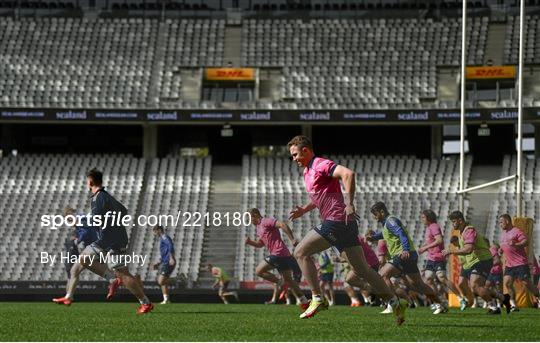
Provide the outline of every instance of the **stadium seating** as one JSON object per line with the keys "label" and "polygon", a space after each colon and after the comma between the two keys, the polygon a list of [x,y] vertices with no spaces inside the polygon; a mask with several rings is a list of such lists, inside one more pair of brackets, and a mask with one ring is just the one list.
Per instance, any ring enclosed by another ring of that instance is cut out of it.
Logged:
{"label": "stadium seating", "polygon": [[[442,160],[422,160],[410,156],[388,157],[331,156],[332,159],[357,171],[359,175],[357,182],[356,209],[361,218],[359,222],[360,233],[364,233],[368,228],[377,229],[377,224],[369,212],[370,206],[377,201],[384,201],[392,212],[401,217],[406,224],[416,245],[423,244],[424,230],[419,218],[422,209],[432,208],[441,218],[440,222],[443,226],[449,212],[459,207],[456,192],[458,188],[459,163],[456,159]],[[309,203],[300,169],[288,158],[264,158],[244,155],[242,185],[244,208],[258,207],[263,214],[286,220],[289,212],[294,206]],[[236,263],[236,274],[240,280],[256,280],[255,268],[265,253],[262,249],[256,250],[243,244],[244,239],[239,239],[238,253]],[[304,235],[319,222],[317,211],[312,211],[293,223],[291,227],[299,238]],[[238,237],[255,236],[255,227],[242,227]],[[467,157],[465,166],[466,184],[469,178],[473,159]],[[448,244],[451,232],[448,228],[445,232],[445,239]],[[466,201],[465,214],[469,205]]]}
{"label": "stadium seating", "polygon": [[166,100],[178,98],[181,86],[181,77],[176,73],[175,66],[195,67],[222,65],[224,20],[169,20],[160,24],[157,19],[132,18],[91,20],[76,18],[22,18],[16,21],[9,17],[1,17],[0,24],[0,72],[5,76],[0,79],[0,106],[95,108],[145,108],[158,106],[160,97]]}
{"label": "stadium seating", "polygon": [[107,20],[103,19],[91,20],[67,17],[34,19],[30,18],[13,19],[9,17],[3,17],[0,21],[0,72],[5,76],[0,79],[0,105],[7,106],[93,108],[134,108],[147,106],[154,56],[156,48],[155,44],[158,31],[157,21],[139,18]]}
{"label": "stadium seating", "polygon": [[[537,32],[540,27],[540,23],[538,15],[534,15],[530,16],[526,16],[524,31],[524,40],[525,44],[524,49],[524,63],[529,64],[536,64],[540,63],[540,47],[537,42]],[[508,19],[506,31],[504,64],[518,64],[519,54],[519,29],[520,21],[519,16],[509,16]]]}
{"label": "stadium seating", "polygon": [[175,106],[182,105],[181,91],[182,87],[182,81],[180,73],[178,71],[178,67],[222,66],[224,63],[223,58],[225,23],[223,19],[209,20],[189,20],[168,20],[160,26],[162,35],[164,50],[163,60],[158,60],[156,64],[158,68],[157,72],[159,76],[157,86],[160,91],[158,98],[153,99],[156,105],[161,104],[166,105],[167,102],[173,102]]}
{"label": "stadium seating", "polygon": [[[211,163],[211,159],[179,158],[154,159],[146,170],[144,159],[123,155],[93,155],[85,156],[44,154],[19,156],[0,159],[0,210],[3,216],[0,226],[0,233],[10,244],[1,246],[0,263],[0,280],[20,281],[33,280],[65,280],[64,265],[60,263],[51,268],[41,265],[39,253],[45,251],[57,254],[64,249],[64,243],[70,232],[69,228],[63,227],[53,230],[49,227],[41,227],[41,215],[48,214],[54,215],[61,214],[66,206],[71,206],[84,214],[89,213],[89,195],[85,185],[85,176],[80,173],[95,167],[104,171],[104,183],[114,196],[128,208],[129,214],[160,215],[172,214],[175,218],[178,211],[206,213]],[[179,265],[176,273],[184,274],[189,281],[197,280],[205,227],[173,227],[172,223],[166,226],[176,246]],[[150,227],[137,227],[127,229],[130,239],[130,250],[138,254],[148,254],[150,263],[140,268],[132,267],[132,271],[141,274],[143,280],[154,280],[156,275],[149,267],[159,259],[159,244]],[[82,272],[81,280],[100,280],[94,273]]]}
{"label": "stadium seating", "polygon": [[[272,67],[284,66],[281,92],[284,103],[273,103],[273,108],[331,109],[340,108],[417,108],[435,105],[437,94],[436,66],[459,66],[461,23],[456,19],[444,19],[440,21],[409,19],[384,19],[358,20],[342,19],[290,20],[284,19],[262,20],[251,19],[242,26],[242,52],[243,64],[247,66]],[[471,18],[468,28],[468,65],[482,64],[487,37],[488,17]]]}
{"label": "stadium seating", "polygon": [[[175,220],[179,211],[193,213],[197,212],[204,214],[207,210],[210,180],[211,164],[211,157],[201,158],[172,158],[154,159],[151,163],[146,182],[146,188],[142,198],[141,214],[152,215],[172,215]],[[189,220],[181,214],[178,225],[174,226],[172,222],[165,226],[167,233],[175,243],[178,266],[174,274],[184,274],[188,280],[197,280],[202,252],[202,244],[206,227],[203,220],[200,227],[186,226],[195,222],[192,218],[185,227],[181,224],[183,220]],[[151,269],[151,265],[159,260],[159,240],[153,236],[152,227],[145,227],[140,229],[132,242],[132,250],[144,252],[150,256],[150,264],[143,267],[137,268],[136,272],[140,274],[143,280],[155,280],[158,272]]]}
{"label": "stadium seating", "polygon": [[[64,264],[56,264],[52,269],[40,263],[40,252],[45,251],[55,255],[64,250],[64,243],[71,230],[65,227],[61,227],[55,230],[50,227],[42,227],[41,215],[60,215],[67,205],[75,208],[84,215],[89,212],[89,194],[85,185],[85,175],[80,173],[96,167],[107,171],[104,177],[104,183],[114,196],[119,200],[133,213],[137,208],[143,180],[140,176],[144,174],[145,160],[122,155],[92,155],[86,156],[64,155],[27,155],[14,158],[0,158],[0,211],[3,217],[0,223],[0,234],[8,244],[3,244],[0,256],[0,279],[17,281],[22,280],[65,280]],[[97,276],[90,273],[83,273],[82,280],[96,280]],[[128,228],[128,236],[133,231]]]}
{"label": "stadium seating", "polygon": [[[187,101],[182,95],[183,83],[181,69],[224,65],[225,19],[166,19],[134,18],[92,19],[63,17],[14,19],[10,17],[0,17],[0,74],[0,106],[17,107],[66,108],[216,108],[213,101]],[[242,22],[241,65],[253,67],[277,67],[282,69],[281,102],[254,101],[241,106],[280,109],[339,109],[420,108],[437,107],[437,66],[458,66],[460,58],[460,19],[444,18],[438,22],[432,19],[269,19],[249,19]],[[473,17],[468,28],[468,65],[483,64],[488,24],[488,17]]]}

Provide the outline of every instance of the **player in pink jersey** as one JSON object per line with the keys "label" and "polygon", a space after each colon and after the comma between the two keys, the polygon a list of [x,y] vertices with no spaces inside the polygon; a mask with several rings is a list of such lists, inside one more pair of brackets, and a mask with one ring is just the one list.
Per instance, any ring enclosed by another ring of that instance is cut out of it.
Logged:
{"label": "player in pink jersey", "polygon": [[[322,222],[305,236],[295,249],[295,256],[298,261],[304,276],[311,288],[312,296],[310,307],[299,317],[304,318],[312,317],[321,310],[328,309],[328,303],[323,297],[317,278],[317,270],[311,256],[333,246],[346,258],[354,271],[368,282],[384,300],[391,301],[397,317],[398,326],[403,323],[405,307],[393,291],[386,285],[384,280],[367,264],[363,251],[357,238],[358,228],[355,218],[354,196],[355,192],[355,172],[330,160],[315,156],[312,144],[307,136],[296,136],[288,144],[288,148],[293,160],[304,169],[303,175],[306,188],[310,198],[310,202],[304,206],[297,206],[291,213],[289,219],[293,220],[316,208],[319,210]],[[345,188],[345,194],[341,190],[340,180]]]}
{"label": "player in pink jersey", "polygon": [[456,294],[460,302],[464,301],[459,291],[451,281],[447,278],[446,271],[446,258],[441,254],[444,249],[444,242],[442,232],[437,220],[437,216],[435,212],[429,209],[425,209],[421,215],[421,221],[426,227],[424,240],[424,244],[418,249],[418,253],[421,254],[427,251],[428,255],[426,262],[424,276],[428,285],[436,291],[437,287],[435,283],[435,278],[437,278],[439,282],[449,290]]}
{"label": "player in pink jersey", "polygon": [[[493,264],[488,277],[486,281],[486,288],[490,288],[499,293],[503,293],[502,284],[503,286],[502,277],[502,262],[500,256],[500,247],[496,242],[491,246],[488,241],[488,245],[490,245],[490,249],[489,249],[493,259]],[[496,303],[492,304],[500,308],[502,304],[496,298]]]}
{"label": "player in pink jersey", "polygon": [[530,272],[529,264],[525,248],[528,242],[526,235],[519,228],[513,227],[512,218],[508,214],[504,214],[499,217],[499,226],[503,231],[500,240],[500,244],[505,260],[505,268],[503,282],[507,289],[510,296],[511,310],[513,312],[519,310],[516,304],[515,299],[514,280],[521,280],[529,291],[538,298],[539,294],[538,288],[533,285]]}
{"label": "player in pink jersey", "polygon": [[[301,290],[298,284],[293,277],[292,272],[295,267],[296,262],[290,253],[288,248],[283,241],[280,234],[280,229],[284,232],[295,247],[297,242],[289,226],[285,223],[277,220],[273,218],[263,217],[257,208],[251,208],[250,212],[252,224],[256,226],[256,233],[259,239],[255,241],[248,237],[246,239],[245,244],[258,248],[266,247],[269,254],[256,268],[256,274],[260,277],[272,283],[279,288],[283,281],[292,291],[302,309],[305,310],[309,306],[309,302]],[[277,269],[283,280],[281,280],[274,274],[269,271]],[[274,291],[273,300],[273,304],[277,301],[276,297],[279,292]]]}

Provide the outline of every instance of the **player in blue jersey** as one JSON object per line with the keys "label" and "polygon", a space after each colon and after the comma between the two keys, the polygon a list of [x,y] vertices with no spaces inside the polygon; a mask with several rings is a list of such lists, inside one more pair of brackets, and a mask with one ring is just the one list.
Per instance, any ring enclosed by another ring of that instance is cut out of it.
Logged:
{"label": "player in blue jersey", "polygon": [[[98,239],[82,251],[80,260],[84,267],[110,281],[108,299],[111,299],[118,287],[124,285],[135,295],[141,304],[136,313],[141,314],[150,312],[154,307],[144,293],[142,285],[130,272],[122,257],[126,252],[128,241],[126,229],[121,223],[127,214],[127,210],[122,204],[106,191],[103,185],[103,173],[96,169],[92,169],[87,174],[86,184],[91,194],[91,204],[92,226],[98,226],[94,218],[100,218]],[[57,303],[67,305],[71,304],[71,298],[65,298],[53,299]],[[99,258],[105,255],[109,256],[111,262],[118,262],[107,264]]]}
{"label": "player in blue jersey", "polygon": [[176,265],[175,252],[173,241],[165,232],[164,228],[158,225],[153,228],[154,235],[160,239],[160,261],[153,266],[155,270],[159,270],[157,281],[161,288],[163,296],[163,300],[160,304],[169,304],[170,302],[168,286],[169,279]]}

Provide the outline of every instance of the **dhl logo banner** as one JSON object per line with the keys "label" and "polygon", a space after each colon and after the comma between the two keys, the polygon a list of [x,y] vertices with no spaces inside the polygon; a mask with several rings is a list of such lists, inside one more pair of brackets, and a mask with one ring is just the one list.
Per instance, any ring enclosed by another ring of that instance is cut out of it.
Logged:
{"label": "dhl logo banner", "polygon": [[514,66],[493,66],[489,67],[466,67],[466,78],[469,79],[511,79],[516,77],[516,71]]}
{"label": "dhl logo banner", "polygon": [[206,80],[236,81],[253,81],[255,73],[253,68],[206,68],[205,72],[205,76]]}

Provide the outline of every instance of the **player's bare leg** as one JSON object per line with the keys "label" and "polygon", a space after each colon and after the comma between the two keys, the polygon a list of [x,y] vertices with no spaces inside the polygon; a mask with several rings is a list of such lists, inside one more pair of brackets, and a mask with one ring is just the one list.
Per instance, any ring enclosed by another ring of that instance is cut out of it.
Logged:
{"label": "player's bare leg", "polygon": [[391,304],[392,307],[397,318],[397,324],[400,325],[405,321],[404,317],[405,305],[401,302],[396,294],[380,275],[369,266],[365,258],[362,247],[358,246],[354,246],[343,249],[343,255],[346,259],[355,273],[360,276],[378,293],[381,298]]}
{"label": "player's bare leg", "polygon": [[303,304],[307,304],[308,302],[307,297],[306,299],[305,295],[300,288],[297,282],[293,279],[291,270],[286,270],[282,272],[282,274],[283,280],[288,284],[289,288],[293,294],[296,299],[297,303],[299,303],[304,310],[306,306],[302,306]]}
{"label": "player's bare leg", "polygon": [[320,311],[328,309],[328,303],[322,294],[318,279],[318,274],[313,260],[311,256],[316,253],[326,250],[330,247],[328,241],[315,231],[311,229],[297,246],[294,253],[296,259],[304,277],[309,285],[312,293],[311,301],[309,306],[300,316],[300,318],[310,318]]}
{"label": "player's bare leg", "polygon": [[[358,260],[356,261],[360,266],[361,270],[355,270],[355,273],[362,277],[367,283],[369,283],[374,290],[384,301],[388,301],[395,295],[405,299],[407,298],[406,292],[402,297],[398,292],[398,290],[393,291],[394,287],[390,279],[393,276],[400,274],[400,271],[388,263],[383,266],[378,273],[375,271],[365,263],[365,258],[362,252],[359,257],[357,252],[354,256],[358,256]],[[350,259],[348,255],[346,259]],[[361,248],[359,247],[361,253]]]}
{"label": "player's bare leg", "polygon": [[[157,279],[157,282],[160,286],[162,291],[163,299],[162,303],[160,304],[166,304],[170,303],[169,296],[169,292],[168,285],[169,277],[163,275],[159,275]],[[136,279],[139,280],[139,278]]]}
{"label": "player's bare leg", "polygon": [[353,286],[346,282],[344,284],[344,289],[347,295],[350,299],[351,303],[350,307],[357,307],[361,306],[361,304],[353,287]]}
{"label": "player's bare leg", "polygon": [[307,234],[300,242],[295,249],[294,255],[299,265],[303,275],[311,289],[313,296],[322,296],[322,294],[317,275],[317,270],[314,262],[311,256],[316,253],[326,250],[331,246],[328,241],[319,234],[313,230],[310,230]]}
{"label": "player's bare leg", "polygon": [[370,304],[372,301],[371,293],[373,293],[372,287],[361,278],[351,269],[346,276],[345,280],[348,285],[344,288],[351,300],[351,307],[357,307],[361,305],[359,301],[353,286],[358,287],[366,303],[366,304]]}
{"label": "player's bare leg", "polygon": [[277,301],[280,290],[279,283],[280,285],[280,279],[274,274],[270,272],[274,267],[265,261],[261,261],[256,268],[256,275],[273,284],[273,293],[272,297],[270,301],[265,302],[265,304],[273,304],[277,303]]}
{"label": "player's bare leg", "polygon": [[279,284],[280,280],[276,275],[270,272],[270,270],[274,269],[274,267],[265,261],[262,261],[256,268],[256,275],[270,282],[275,284]]}
{"label": "player's bare leg", "polygon": [[[471,274],[469,282],[470,287],[474,294],[476,294],[488,303],[491,303],[493,299],[498,299],[502,302],[506,309],[507,313],[509,313],[511,309],[510,301],[511,297],[505,296],[493,290],[486,288],[485,285],[486,280],[483,276],[475,274]],[[497,313],[497,309],[493,308],[489,309]]]}
{"label": "player's bare leg", "polygon": [[71,267],[70,274],[70,278],[67,283],[66,288],[66,295],[62,298],[54,298],[53,301],[58,304],[63,304],[69,306],[73,300],[75,292],[79,279],[80,274],[85,268],[82,264],[76,263]]}
{"label": "player's bare leg", "polygon": [[422,294],[429,298],[432,302],[441,304],[443,302],[440,298],[435,290],[431,287],[426,284],[422,279],[420,273],[415,273],[413,274],[406,274],[406,278],[410,285],[412,289],[418,293]]}

